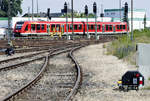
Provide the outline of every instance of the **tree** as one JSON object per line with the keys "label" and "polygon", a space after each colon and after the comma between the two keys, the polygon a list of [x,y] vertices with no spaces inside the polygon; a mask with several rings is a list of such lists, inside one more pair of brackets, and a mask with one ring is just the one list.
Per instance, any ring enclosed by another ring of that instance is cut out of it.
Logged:
{"label": "tree", "polygon": [[23,0],[1,0],[0,9],[1,7],[0,12],[0,17],[8,17],[8,3],[10,3],[10,6],[11,10],[10,15],[13,17],[17,16],[18,14],[22,14],[21,4]]}

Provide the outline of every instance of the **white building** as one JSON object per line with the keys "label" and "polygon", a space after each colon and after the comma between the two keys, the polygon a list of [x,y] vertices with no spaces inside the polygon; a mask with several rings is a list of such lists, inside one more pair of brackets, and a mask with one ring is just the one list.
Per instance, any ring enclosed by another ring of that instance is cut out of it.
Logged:
{"label": "white building", "polygon": [[[144,29],[144,19],[146,12],[146,10],[142,9],[134,9],[133,12],[133,29]],[[122,20],[124,16],[124,8],[120,9],[105,9],[104,12],[104,16],[107,17],[111,17],[112,19],[112,21],[117,22],[122,21]],[[131,28],[131,11],[129,8],[128,16],[129,24]],[[147,19],[147,23],[146,26],[149,27],[150,27],[150,19]]]}
{"label": "white building", "polygon": [[[124,8],[121,9],[105,9],[104,12],[104,16],[107,17],[116,18],[120,18],[120,14],[122,19],[124,16]],[[146,10],[142,9],[134,9],[133,12],[133,18],[144,18],[145,14],[146,14]],[[128,17],[131,18],[131,10],[129,9],[128,13]]]}

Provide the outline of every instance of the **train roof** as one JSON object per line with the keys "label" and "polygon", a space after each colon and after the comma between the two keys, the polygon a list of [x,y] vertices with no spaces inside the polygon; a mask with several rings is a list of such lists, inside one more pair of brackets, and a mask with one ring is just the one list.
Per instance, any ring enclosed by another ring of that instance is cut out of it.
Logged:
{"label": "train roof", "polygon": [[[37,24],[41,24],[42,23],[46,24],[51,23],[61,24],[62,23],[67,23],[64,21],[58,21],[60,22],[54,21],[24,21],[24,23]],[[98,22],[96,23],[107,24],[126,24],[126,22]],[[85,23],[87,22],[74,22],[74,24],[80,24]],[[88,24],[92,24],[96,22],[88,22]],[[68,22],[68,24],[71,24],[73,22]]]}

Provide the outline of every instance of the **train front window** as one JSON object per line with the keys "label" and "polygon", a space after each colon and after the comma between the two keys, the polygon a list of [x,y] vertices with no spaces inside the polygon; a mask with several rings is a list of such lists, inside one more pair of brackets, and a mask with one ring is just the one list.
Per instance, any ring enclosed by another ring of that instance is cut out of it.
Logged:
{"label": "train front window", "polygon": [[28,24],[25,28],[25,31],[28,31]]}
{"label": "train front window", "polygon": [[15,29],[17,30],[21,30],[22,26],[23,26],[24,22],[17,22],[16,24],[16,28]]}

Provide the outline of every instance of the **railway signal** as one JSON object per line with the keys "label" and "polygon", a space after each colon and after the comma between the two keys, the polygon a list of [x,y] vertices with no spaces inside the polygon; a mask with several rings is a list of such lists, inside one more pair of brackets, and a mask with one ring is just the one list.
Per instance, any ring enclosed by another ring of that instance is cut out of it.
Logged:
{"label": "railway signal", "polygon": [[67,39],[71,40],[70,39],[70,38],[68,34],[68,16],[67,12],[68,13],[67,9],[68,11],[67,3],[65,1],[64,8],[64,13],[66,13],[66,26],[67,35]]}
{"label": "railway signal", "polygon": [[97,33],[97,5],[95,1],[93,4],[93,11],[95,15],[95,36],[96,40],[98,40]]}
{"label": "railway signal", "polygon": [[85,14],[87,18],[87,38],[90,38],[90,36],[88,32],[88,7],[89,6],[85,5]]}
{"label": "railway signal", "polygon": [[124,22],[128,22],[128,3],[126,1],[124,11],[124,19],[123,20]]}
{"label": "railway signal", "polygon": [[138,71],[127,71],[122,77],[122,79],[118,81],[119,90],[127,91],[130,90],[139,90],[139,86],[140,87],[144,86],[144,76]]}
{"label": "railway signal", "polygon": [[49,20],[51,20],[50,13],[50,8],[48,8],[47,11],[47,16]]}

